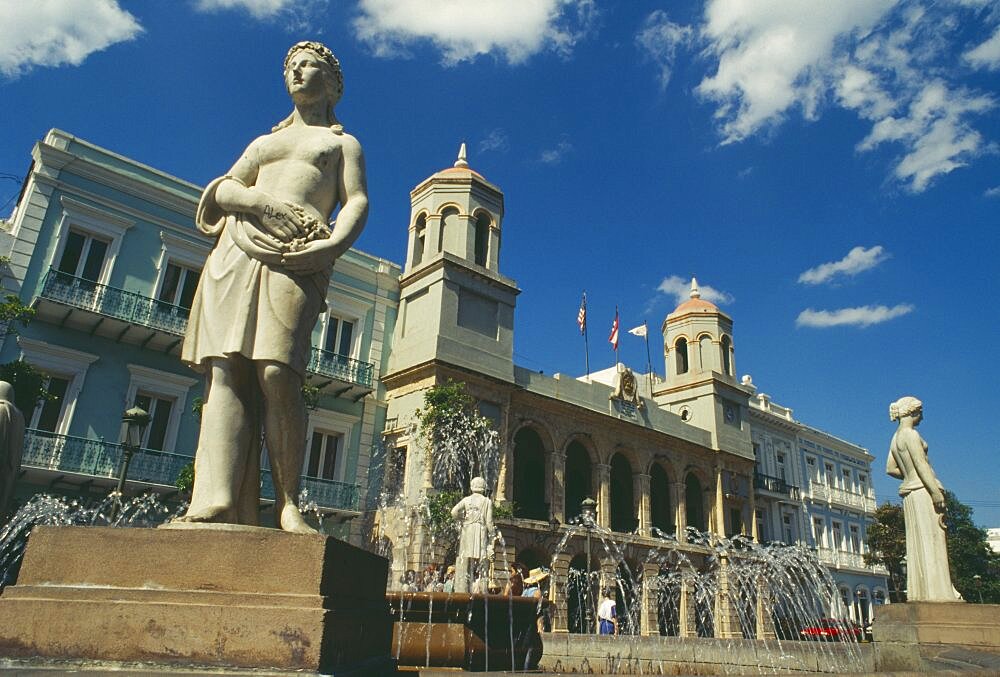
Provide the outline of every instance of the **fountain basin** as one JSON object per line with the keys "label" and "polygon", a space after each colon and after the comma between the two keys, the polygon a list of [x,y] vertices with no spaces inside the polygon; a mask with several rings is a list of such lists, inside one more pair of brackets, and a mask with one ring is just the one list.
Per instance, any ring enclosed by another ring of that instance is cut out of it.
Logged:
{"label": "fountain basin", "polygon": [[386,594],[394,621],[391,653],[401,667],[436,667],[459,668],[472,671],[495,670],[521,670],[535,667],[541,658],[542,646],[536,623],[537,600],[530,598],[462,593],[428,592],[391,592]]}

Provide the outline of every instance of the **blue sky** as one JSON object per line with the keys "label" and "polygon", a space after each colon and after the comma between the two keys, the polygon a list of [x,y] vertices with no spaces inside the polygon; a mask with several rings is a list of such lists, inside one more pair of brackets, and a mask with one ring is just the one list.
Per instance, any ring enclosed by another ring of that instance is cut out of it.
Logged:
{"label": "blue sky", "polygon": [[[11,210],[34,143],[53,126],[191,181],[203,183],[225,171],[250,140],[289,112],[280,65],[291,42],[320,38],[339,56],[345,73],[345,93],[337,114],[365,148],[372,208],[359,248],[399,262],[404,258],[410,189],[427,175],[453,163],[459,142],[468,142],[470,165],[506,191],[501,269],[520,284],[515,339],[516,362],[546,373],[582,374],[585,356],[575,320],[583,289],[590,300],[590,362],[594,371],[614,363],[607,337],[617,304],[625,329],[648,321],[657,371],[659,326],[695,273],[704,292],[735,319],[736,369],[805,422],[871,449],[878,497],[894,497],[897,483],[883,475],[891,400],[910,393],[925,401],[924,434],[942,482],[975,508],[978,523],[1000,527],[1000,430],[998,284],[1000,186],[1000,5],[983,0],[912,0],[633,2],[578,0],[175,0],[0,0],[0,89],[6,106],[0,140],[0,212]],[[643,340],[622,333],[621,358],[640,371],[647,361]]]}

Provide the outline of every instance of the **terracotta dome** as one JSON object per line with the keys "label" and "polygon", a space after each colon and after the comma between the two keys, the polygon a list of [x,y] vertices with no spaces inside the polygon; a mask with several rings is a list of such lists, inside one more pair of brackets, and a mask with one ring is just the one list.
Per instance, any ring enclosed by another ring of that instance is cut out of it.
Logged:
{"label": "terracotta dome", "polygon": [[690,298],[678,305],[670,315],[673,316],[694,312],[713,313],[721,313],[720,309],[713,303],[701,298],[696,278],[692,277]]}

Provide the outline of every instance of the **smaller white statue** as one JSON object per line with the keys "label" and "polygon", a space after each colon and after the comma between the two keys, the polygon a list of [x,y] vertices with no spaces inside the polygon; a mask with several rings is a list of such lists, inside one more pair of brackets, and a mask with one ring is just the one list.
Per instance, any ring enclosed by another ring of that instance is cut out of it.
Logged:
{"label": "smaller white statue", "polygon": [[0,519],[6,514],[12,502],[16,479],[20,471],[24,441],[25,423],[23,415],[14,403],[14,387],[6,381],[0,381]]}
{"label": "smaller white statue", "polygon": [[928,461],[927,445],[916,429],[923,417],[921,400],[906,395],[890,405],[890,420],[899,420],[899,426],[891,441],[887,465],[887,475],[903,480],[898,492],[903,498],[907,568],[907,601],[955,602],[963,599],[954,588],[950,576],[944,519],[945,505],[944,489]]}
{"label": "smaller white statue", "polygon": [[451,516],[460,522],[460,532],[456,563],[454,592],[468,592],[472,589],[473,578],[479,579],[484,573],[482,565],[491,558],[494,535],[493,510],[492,501],[484,495],[486,490],[486,480],[481,477],[475,477],[470,481],[471,494],[465,497],[452,508]]}

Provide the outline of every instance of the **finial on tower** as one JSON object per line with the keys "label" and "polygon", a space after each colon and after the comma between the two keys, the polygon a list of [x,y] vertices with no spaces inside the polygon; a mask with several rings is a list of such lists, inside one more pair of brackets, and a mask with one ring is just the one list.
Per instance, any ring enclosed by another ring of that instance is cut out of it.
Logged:
{"label": "finial on tower", "polygon": [[459,168],[468,168],[466,144],[465,142],[462,142],[458,153],[458,157],[455,163],[454,162],[454,167]]}
{"label": "finial on tower", "polygon": [[697,299],[701,296],[700,292],[696,278],[692,275],[690,295],[690,298]]}

